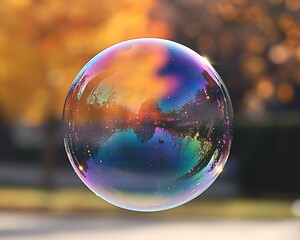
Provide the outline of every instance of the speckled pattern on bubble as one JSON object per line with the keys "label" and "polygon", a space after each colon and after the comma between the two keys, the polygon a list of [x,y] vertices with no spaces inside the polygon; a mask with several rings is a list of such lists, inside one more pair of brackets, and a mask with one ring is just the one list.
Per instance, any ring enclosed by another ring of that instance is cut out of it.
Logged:
{"label": "speckled pattern on bubble", "polygon": [[145,38],[131,40],[119,43],[101,52],[83,67],[73,81],[65,102],[63,121],[63,130],[65,147],[72,166],[83,182],[100,197],[117,206],[127,209],[141,211],[158,211],[178,206],[195,198],[209,187],[223,169],[227,159],[231,145],[233,112],[230,99],[224,83],[206,59],[184,46],[174,42],[161,39]]}

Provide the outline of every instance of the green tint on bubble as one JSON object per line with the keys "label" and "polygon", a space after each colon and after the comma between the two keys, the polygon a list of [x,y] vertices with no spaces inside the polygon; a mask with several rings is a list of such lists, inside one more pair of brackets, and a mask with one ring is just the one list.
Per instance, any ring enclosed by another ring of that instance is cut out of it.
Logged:
{"label": "green tint on bubble", "polygon": [[222,171],[228,157],[231,144],[233,111],[228,93],[224,84],[216,72],[206,59],[184,46],[174,42],[161,39],[146,38],[131,40],[119,43],[101,52],[83,67],[73,81],[65,102],[63,118],[63,130],[65,147],[71,163],[78,176],[92,191],[105,200],[122,208],[139,211],[157,211],[175,207],[192,200],[208,188]]}

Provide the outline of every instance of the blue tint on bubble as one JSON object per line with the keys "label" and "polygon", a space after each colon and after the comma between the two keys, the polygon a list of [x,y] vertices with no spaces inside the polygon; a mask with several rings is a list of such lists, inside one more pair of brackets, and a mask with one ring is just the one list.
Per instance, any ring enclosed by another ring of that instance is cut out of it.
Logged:
{"label": "blue tint on bubble", "polygon": [[149,39],[135,39],[117,44],[103,51],[86,64],[74,79],[66,99],[63,118],[63,128],[65,148],[73,168],[84,183],[100,197],[117,206],[131,210],[144,211],[155,211],[167,209],[180,205],[193,199],[207,189],[221,172],[229,155],[232,135],[231,131],[233,114],[230,99],[224,84],[207,60],[184,46],[167,40],[147,38]]}
{"label": "blue tint on bubble", "polygon": [[[183,56],[181,50],[179,52],[177,48],[173,48],[169,50],[169,60],[164,67],[159,70],[159,75],[163,77],[173,76],[176,77],[180,80],[180,86],[182,93],[177,95],[176,92],[168,97],[172,98],[172,102],[165,99],[160,106],[161,106],[164,111],[169,111],[175,108],[174,107],[186,102],[190,101],[199,89],[204,89],[206,81],[203,81],[203,75],[201,71],[199,71],[199,66],[195,60],[195,59],[189,57],[189,55]],[[188,68],[183,68],[182,65],[188,65]]]}

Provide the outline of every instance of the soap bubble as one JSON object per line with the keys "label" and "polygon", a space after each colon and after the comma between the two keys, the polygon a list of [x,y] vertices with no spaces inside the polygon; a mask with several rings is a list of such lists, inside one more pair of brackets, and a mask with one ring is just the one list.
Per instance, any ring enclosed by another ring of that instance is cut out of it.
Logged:
{"label": "soap bubble", "polygon": [[104,200],[122,208],[139,211],[157,211],[176,207],[193,199],[206,190],[222,171],[228,157],[231,144],[233,111],[228,93],[222,80],[207,60],[190,49],[177,43],[162,39],[144,38],[121,42],[99,53],[83,67],[73,81],[65,102],[63,118],[63,131],[65,148],[73,168],[82,181],[95,193]]}

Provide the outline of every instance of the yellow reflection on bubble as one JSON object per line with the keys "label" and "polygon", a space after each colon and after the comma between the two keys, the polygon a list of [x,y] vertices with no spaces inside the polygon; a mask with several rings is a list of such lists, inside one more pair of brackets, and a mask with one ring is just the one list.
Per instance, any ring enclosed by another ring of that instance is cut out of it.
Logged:
{"label": "yellow reflection on bubble", "polygon": [[167,82],[165,77],[161,77],[157,74],[159,69],[164,65],[167,60],[167,51],[165,48],[158,46],[154,46],[142,50],[141,48],[133,45],[129,51],[125,49],[120,49],[113,58],[108,61],[105,72],[108,72],[108,75],[105,73],[99,76],[97,80],[99,84],[91,93],[87,98],[87,102],[91,104],[96,102],[101,105],[104,102],[109,100],[120,104],[127,109],[132,111],[138,113],[142,104],[149,99],[158,100],[163,96],[170,94],[176,87],[176,79],[171,79]]}

